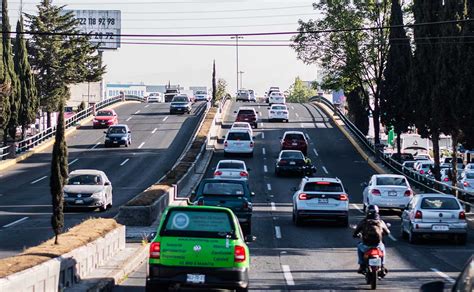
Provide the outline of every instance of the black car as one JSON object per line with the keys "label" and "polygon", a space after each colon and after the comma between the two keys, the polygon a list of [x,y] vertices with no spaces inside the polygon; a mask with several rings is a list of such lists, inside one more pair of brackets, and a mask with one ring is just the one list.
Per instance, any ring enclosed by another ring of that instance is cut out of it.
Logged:
{"label": "black car", "polygon": [[209,179],[203,179],[199,185],[196,191],[192,193],[191,199],[194,205],[216,206],[230,208],[237,217],[244,233],[245,234],[251,234],[252,198],[255,194],[250,191],[247,181],[237,180]]}
{"label": "black car", "polygon": [[282,150],[279,155],[276,161],[275,170],[275,175],[278,176],[285,174],[294,174],[302,176],[310,176],[316,172],[316,169],[311,163],[303,154],[300,150]]}
{"label": "black car", "polygon": [[400,163],[402,163],[406,161],[411,161],[415,160],[413,155],[410,153],[393,153],[390,157],[395,160],[399,162]]}
{"label": "black car", "polygon": [[131,143],[131,132],[127,125],[117,125],[113,126],[111,126],[108,130],[103,132],[106,134],[105,139],[105,147],[125,145],[125,147],[127,147],[132,144]]}
{"label": "black car", "polygon": [[171,102],[170,107],[170,114],[179,113],[190,113],[192,109],[191,101],[187,95],[176,95]]}

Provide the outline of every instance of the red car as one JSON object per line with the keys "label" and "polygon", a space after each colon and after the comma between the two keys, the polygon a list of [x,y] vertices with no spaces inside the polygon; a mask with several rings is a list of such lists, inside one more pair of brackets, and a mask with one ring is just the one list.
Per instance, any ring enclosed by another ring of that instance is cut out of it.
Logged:
{"label": "red car", "polygon": [[106,109],[108,110],[101,110],[97,112],[94,118],[93,123],[93,128],[109,127],[110,126],[118,124],[118,117],[115,111],[110,109]]}
{"label": "red car", "polygon": [[252,107],[241,107],[238,109],[240,110],[233,112],[237,114],[237,116],[235,122],[248,122],[253,128],[257,128],[258,126],[258,115],[257,117],[258,112]]}
{"label": "red car", "polygon": [[286,131],[281,139],[281,150],[298,150],[302,152],[305,156],[307,155],[308,143],[306,137],[304,133],[299,131]]}

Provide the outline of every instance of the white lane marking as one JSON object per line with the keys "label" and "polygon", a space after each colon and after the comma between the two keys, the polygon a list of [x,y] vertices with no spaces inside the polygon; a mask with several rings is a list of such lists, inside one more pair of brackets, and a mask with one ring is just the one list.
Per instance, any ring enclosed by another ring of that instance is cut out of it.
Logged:
{"label": "white lane marking", "polygon": [[277,239],[281,239],[282,235],[281,237],[281,230],[280,226],[275,226],[275,235]]}
{"label": "white lane marking", "polygon": [[352,204],[353,207],[360,212],[360,213],[365,214],[361,208],[357,206],[359,205],[356,204]]}
{"label": "white lane marking", "polygon": [[262,139],[266,138],[265,137],[264,132],[262,132]]}
{"label": "white lane marking", "polygon": [[391,234],[388,235],[390,239],[396,242],[398,240]]}
{"label": "white lane marking", "polygon": [[319,156],[319,155],[316,149],[313,149],[314,154],[317,156]]}
{"label": "white lane marking", "polygon": [[145,142],[142,142],[138,147],[138,149],[140,149],[144,146]]}
{"label": "white lane marking", "polygon": [[132,118],[132,116],[131,116],[125,120],[127,121],[127,122],[131,120]]}
{"label": "white lane marking", "polygon": [[130,159],[128,158],[124,160],[120,165],[121,166],[125,165]]}
{"label": "white lane marking", "polygon": [[148,108],[149,106],[150,105],[146,105],[145,108]]}
{"label": "white lane marking", "polygon": [[263,113],[259,112],[259,116],[262,116],[262,114]]}
{"label": "white lane marking", "polygon": [[431,270],[440,276],[445,279],[449,282],[451,283],[455,283],[456,281],[452,278],[450,277],[446,274],[442,272],[437,269],[433,268],[431,268]]}
{"label": "white lane marking", "polygon": [[270,184],[267,184],[267,187],[268,191],[271,191],[272,189]]}
{"label": "white lane marking", "polygon": [[305,137],[306,135],[307,140],[311,140],[310,136],[306,133],[305,132]]}
{"label": "white lane marking", "polygon": [[97,143],[92,147],[89,149],[92,150],[98,147],[101,143],[102,142],[99,142]]}
{"label": "white lane marking", "polygon": [[299,117],[299,114],[297,113],[295,113],[296,117]]}
{"label": "white lane marking", "polygon": [[35,184],[47,178],[47,176],[44,176],[31,182],[31,184]]}
{"label": "white lane marking", "polygon": [[74,160],[68,163],[68,165],[71,165],[77,162],[79,159],[74,159]]}
{"label": "white lane marking", "polygon": [[263,155],[266,155],[266,150],[263,146],[262,151]]}
{"label": "white lane marking", "polygon": [[271,207],[272,211],[276,211],[276,207],[274,202],[271,202]]}
{"label": "white lane marking", "polygon": [[163,118],[163,121],[166,121],[167,120],[169,116],[167,116]]}
{"label": "white lane marking", "polygon": [[138,110],[134,113],[136,114],[140,113],[140,110]]}
{"label": "white lane marking", "polygon": [[300,127],[303,128],[305,127],[303,123],[300,123]]}
{"label": "white lane marking", "polygon": [[158,129],[159,128],[155,128],[152,132],[152,134],[155,134]]}
{"label": "white lane marking", "polygon": [[295,285],[291,272],[290,267],[287,265],[281,265],[282,271],[283,271],[285,280],[288,286],[293,286]]}
{"label": "white lane marking", "polygon": [[291,109],[294,110],[295,109],[294,106],[291,106]]}
{"label": "white lane marking", "polygon": [[22,222],[28,219],[30,217],[24,217],[20,219],[8,224],[4,225],[3,228],[7,228]]}
{"label": "white lane marking", "polygon": [[264,165],[264,171],[265,173],[268,172],[268,169],[266,165]]}
{"label": "white lane marking", "polygon": [[316,123],[316,127],[319,128],[327,128],[325,124],[323,123]]}
{"label": "white lane marking", "polygon": [[322,168],[325,173],[328,174],[329,174],[328,170],[324,167],[326,166],[323,166]]}

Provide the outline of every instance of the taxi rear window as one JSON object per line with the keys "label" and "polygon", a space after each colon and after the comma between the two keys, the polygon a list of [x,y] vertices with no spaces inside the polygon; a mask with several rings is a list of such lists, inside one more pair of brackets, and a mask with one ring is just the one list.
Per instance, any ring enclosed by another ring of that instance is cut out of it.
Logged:
{"label": "taxi rear window", "polygon": [[208,211],[200,210],[171,210],[168,214],[163,227],[160,232],[160,236],[172,236],[195,237],[225,238],[228,237],[235,238],[235,228],[230,214],[226,212],[217,210]]}
{"label": "taxi rear window", "polygon": [[330,182],[326,182],[322,181],[324,182],[310,182],[305,184],[304,189],[305,192],[342,192],[343,190],[342,185],[338,183]]}

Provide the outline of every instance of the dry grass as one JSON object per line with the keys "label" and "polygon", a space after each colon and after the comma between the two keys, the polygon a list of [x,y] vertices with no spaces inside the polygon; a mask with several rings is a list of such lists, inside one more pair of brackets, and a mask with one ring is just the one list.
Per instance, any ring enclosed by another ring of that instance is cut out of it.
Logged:
{"label": "dry grass", "polygon": [[95,240],[121,225],[113,219],[107,219],[100,218],[96,219],[89,219],[72,228],[67,232],[59,236],[59,245],[54,245],[54,238],[47,241],[37,246],[29,248],[22,253],[16,256],[0,259],[0,278],[3,278],[7,276],[32,267],[49,260],[58,257]]}
{"label": "dry grass", "polygon": [[147,190],[141,193],[127,203],[126,206],[146,206],[151,205],[158,199],[168,192],[171,187],[170,185],[162,184],[156,184],[152,186]]}

